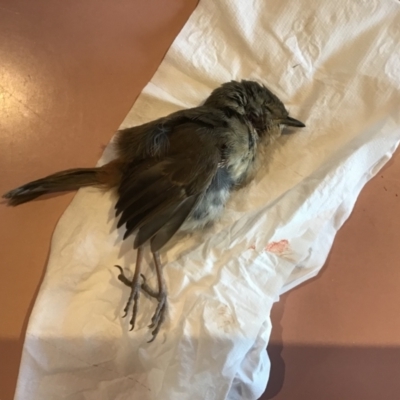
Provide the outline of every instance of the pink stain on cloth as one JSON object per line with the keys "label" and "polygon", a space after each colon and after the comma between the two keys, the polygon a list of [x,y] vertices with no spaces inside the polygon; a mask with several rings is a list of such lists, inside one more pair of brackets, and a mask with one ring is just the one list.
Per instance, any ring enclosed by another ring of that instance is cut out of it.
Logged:
{"label": "pink stain on cloth", "polygon": [[288,240],[284,239],[277,242],[272,242],[268,244],[267,245],[265,248],[266,251],[279,255],[281,255],[285,253],[289,250],[289,244]]}
{"label": "pink stain on cloth", "polygon": [[[282,255],[286,254],[291,251],[290,250],[289,241],[285,239],[282,240],[268,243],[265,247],[264,250],[278,255]],[[251,244],[248,249],[251,250],[256,250],[256,248],[255,244]]]}

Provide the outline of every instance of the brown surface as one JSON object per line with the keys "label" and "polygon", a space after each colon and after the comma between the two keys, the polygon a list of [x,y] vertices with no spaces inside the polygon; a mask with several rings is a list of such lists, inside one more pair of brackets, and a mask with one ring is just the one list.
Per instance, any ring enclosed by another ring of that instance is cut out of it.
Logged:
{"label": "brown surface", "polygon": [[[124,118],[141,90],[151,78],[168,48],[196,5],[198,0],[84,0],[67,1],[53,0],[0,0],[0,167],[0,193],[25,182],[70,166],[91,166],[95,164],[109,140]],[[0,207],[1,276],[0,283],[0,400],[11,400],[14,392],[26,323],[45,269],[52,233],[59,218],[74,195],[67,194],[44,201],[37,201],[15,208]]]}
{"label": "brown surface", "polygon": [[[0,193],[27,181],[67,167],[93,165],[101,155],[101,146],[106,144],[144,86],[153,74],[167,49],[195,6],[196,0],[87,1],[15,0],[0,0],[0,168],[1,172]],[[338,235],[330,259],[319,277],[286,295],[273,311],[274,327],[270,349],[272,360],[271,381],[265,399],[276,393],[275,399],[295,400],[300,399],[397,399],[400,385],[397,375],[400,368],[400,317],[398,311],[400,303],[400,241],[396,232],[400,229],[400,188],[399,184],[400,158],[399,154],[364,190],[350,219]],[[10,400],[13,396],[26,324],[46,265],[51,236],[57,221],[74,195],[68,194],[14,208],[0,207],[0,241],[1,245],[0,296],[0,400]]]}
{"label": "brown surface", "polygon": [[273,329],[268,351],[272,359],[271,379],[263,399],[286,400],[400,400],[400,219],[400,155],[399,150],[393,158],[363,190],[349,219],[337,235],[328,261],[318,276],[282,296],[281,301],[274,306],[272,314]]}

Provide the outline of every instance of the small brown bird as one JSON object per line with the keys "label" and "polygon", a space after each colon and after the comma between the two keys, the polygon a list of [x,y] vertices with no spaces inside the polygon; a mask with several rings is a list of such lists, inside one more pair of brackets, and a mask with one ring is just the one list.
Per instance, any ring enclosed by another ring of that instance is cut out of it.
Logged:
{"label": "small brown bird", "polygon": [[[133,280],[128,280],[120,266],[119,280],[132,289],[124,311],[126,316],[133,301],[131,329],[135,326],[140,289],[159,301],[149,327],[153,329],[151,342],[155,339],[164,320],[167,306],[166,293],[159,252],[178,230],[189,231],[202,228],[219,217],[232,191],[252,178],[256,168],[259,149],[280,135],[283,126],[304,127],[303,123],[290,117],[282,102],[268,88],[256,82],[243,80],[228,82],[214,90],[202,106],[176,112],[151,122],[119,131],[116,137],[116,159],[100,167],[71,169],[53,174],[10,191],[3,196],[10,205],[20,205],[47,193],[75,190],[81,187],[96,186],[116,190],[118,198],[115,208],[119,218],[118,227],[125,225],[126,229],[124,239],[135,233],[134,248],[138,250]],[[158,279],[158,291],[151,290],[141,272],[143,246],[150,243]]]}

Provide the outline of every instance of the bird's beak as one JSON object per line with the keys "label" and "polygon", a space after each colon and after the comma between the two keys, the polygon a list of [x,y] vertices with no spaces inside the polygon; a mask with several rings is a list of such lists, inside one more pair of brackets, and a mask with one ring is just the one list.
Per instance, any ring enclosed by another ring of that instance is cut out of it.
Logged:
{"label": "bird's beak", "polygon": [[305,124],[300,121],[288,116],[288,117],[284,119],[281,123],[281,125],[284,125],[293,127],[297,127],[302,128],[306,126]]}

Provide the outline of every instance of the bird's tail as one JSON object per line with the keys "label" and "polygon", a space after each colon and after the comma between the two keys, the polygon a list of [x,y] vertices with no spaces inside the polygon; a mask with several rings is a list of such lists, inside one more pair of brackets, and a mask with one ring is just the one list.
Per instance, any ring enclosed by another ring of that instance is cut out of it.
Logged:
{"label": "bird's tail", "polygon": [[116,185],[120,178],[120,170],[115,162],[111,162],[101,167],[91,168],[78,168],[61,171],[40,179],[30,182],[8,192],[1,196],[6,199],[8,204],[14,206],[30,201],[42,195],[58,192],[77,190],[82,187],[95,186],[112,187]]}

